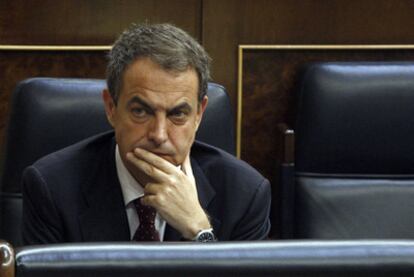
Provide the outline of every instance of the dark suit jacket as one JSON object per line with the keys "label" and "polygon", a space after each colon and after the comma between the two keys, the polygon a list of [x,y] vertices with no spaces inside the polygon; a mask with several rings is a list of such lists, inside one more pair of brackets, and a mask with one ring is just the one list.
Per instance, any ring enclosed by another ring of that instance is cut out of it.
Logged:
{"label": "dark suit jacket", "polygon": [[[25,170],[23,177],[23,239],[25,244],[36,244],[70,242],[113,241],[130,241],[130,233],[122,193],[117,175],[115,163],[115,143],[113,131],[93,137],[44,157]],[[270,227],[269,217],[270,203],[270,186],[268,181],[250,166],[223,151],[203,143],[195,142],[191,150],[191,163],[201,204],[207,212],[219,240],[254,240],[267,238]],[[181,240],[181,235],[167,224],[164,240]]]}

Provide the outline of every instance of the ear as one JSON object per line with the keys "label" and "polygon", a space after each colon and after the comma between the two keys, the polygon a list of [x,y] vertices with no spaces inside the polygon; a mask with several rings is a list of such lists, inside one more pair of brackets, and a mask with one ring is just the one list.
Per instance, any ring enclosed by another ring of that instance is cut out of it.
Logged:
{"label": "ear", "polygon": [[108,90],[109,89],[104,89],[102,93],[102,98],[104,102],[105,110],[108,121],[113,128],[114,126],[115,116],[116,110],[116,106]]}
{"label": "ear", "polygon": [[202,119],[202,117],[207,106],[208,102],[208,98],[209,97],[205,96],[204,97],[199,105],[197,113],[196,122],[196,132],[198,128]]}

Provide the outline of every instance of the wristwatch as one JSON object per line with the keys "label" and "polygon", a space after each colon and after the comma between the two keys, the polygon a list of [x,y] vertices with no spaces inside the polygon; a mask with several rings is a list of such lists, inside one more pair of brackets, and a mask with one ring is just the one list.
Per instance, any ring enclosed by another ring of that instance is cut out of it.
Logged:
{"label": "wristwatch", "polygon": [[212,228],[208,229],[206,229],[200,230],[197,234],[193,239],[193,241],[198,242],[213,242],[217,241],[217,240],[216,236],[215,236]]}

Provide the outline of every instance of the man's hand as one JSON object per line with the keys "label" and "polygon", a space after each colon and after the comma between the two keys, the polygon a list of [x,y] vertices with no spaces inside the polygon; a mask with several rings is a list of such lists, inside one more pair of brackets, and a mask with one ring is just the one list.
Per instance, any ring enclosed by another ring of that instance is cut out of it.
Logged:
{"label": "man's hand", "polygon": [[194,180],[189,177],[181,170],[172,164],[160,157],[143,149],[137,148],[132,152],[127,153],[127,158],[135,167],[153,180],[153,181],[144,185],[144,191],[145,195],[142,199],[142,204],[154,207],[157,211],[168,223],[182,234],[185,239],[192,239],[202,229],[212,228],[206,214],[199,203],[196,186]]}

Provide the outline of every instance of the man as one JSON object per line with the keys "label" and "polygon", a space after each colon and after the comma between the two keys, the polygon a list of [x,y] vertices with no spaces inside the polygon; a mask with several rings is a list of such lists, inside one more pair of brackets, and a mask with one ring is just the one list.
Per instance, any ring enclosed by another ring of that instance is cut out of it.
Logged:
{"label": "man", "polygon": [[107,71],[107,89],[102,91],[107,117],[115,131],[98,135],[40,159],[32,166],[25,170],[23,178],[23,239],[26,244],[93,241],[158,240],[190,240],[199,241],[252,240],[265,239],[269,233],[270,186],[267,180],[245,163],[214,147],[194,141],[196,131],[208,102],[206,92],[209,75],[209,58],[202,47],[185,32],[169,24],[134,26],[123,33],[115,43],[110,53]]}

